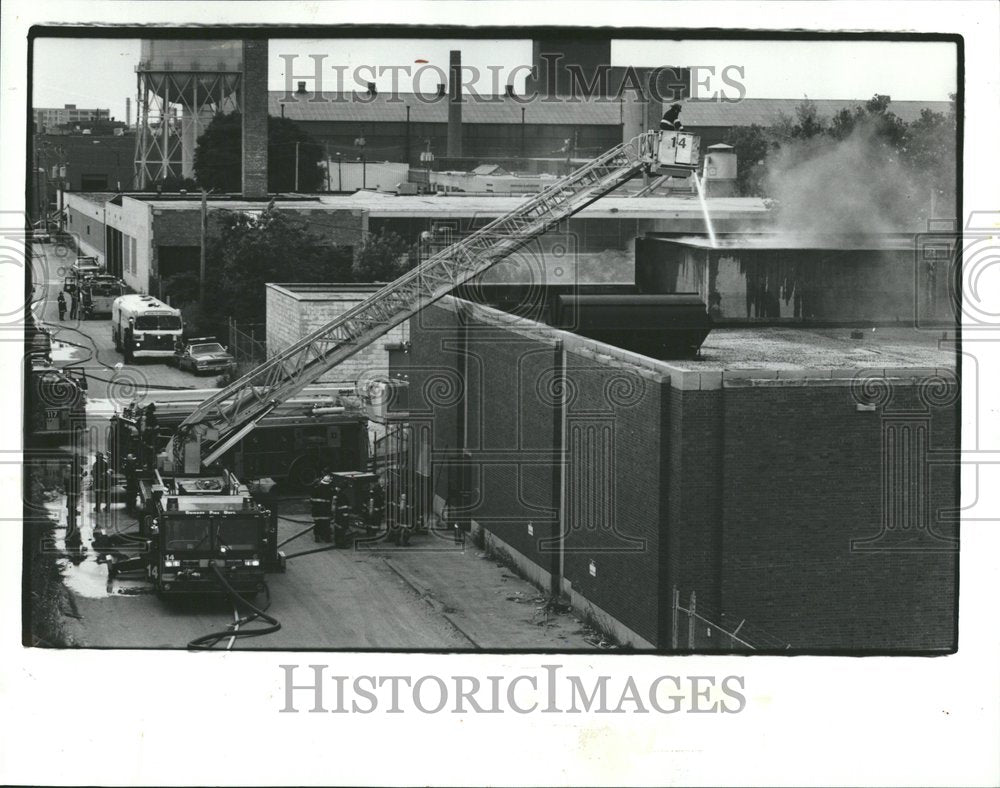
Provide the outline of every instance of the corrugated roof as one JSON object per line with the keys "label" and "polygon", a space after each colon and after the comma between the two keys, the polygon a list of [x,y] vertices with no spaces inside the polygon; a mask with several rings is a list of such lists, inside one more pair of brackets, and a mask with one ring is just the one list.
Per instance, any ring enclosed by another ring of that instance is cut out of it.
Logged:
{"label": "corrugated roof", "polygon": [[[430,95],[378,93],[375,97],[324,92],[322,101],[315,101],[312,92],[296,101],[283,102],[284,91],[271,91],[269,95],[269,113],[280,117],[283,105],[286,118],[304,121],[368,122],[405,122],[408,105],[412,123],[447,123],[448,98]],[[620,125],[623,121],[621,103],[613,100],[529,101],[502,96],[484,96],[476,99],[469,96],[463,106],[463,122],[470,124],[520,124],[524,108],[524,122],[528,124],[565,125]],[[685,102],[681,120],[689,127],[722,126],[771,125],[783,114],[793,117],[801,99],[747,99],[735,103],[705,102]],[[917,119],[924,108],[946,114],[951,103],[944,101],[893,101],[888,108],[906,122]],[[815,100],[819,115],[829,117],[843,109],[852,109],[865,103],[865,99],[851,100]]]}

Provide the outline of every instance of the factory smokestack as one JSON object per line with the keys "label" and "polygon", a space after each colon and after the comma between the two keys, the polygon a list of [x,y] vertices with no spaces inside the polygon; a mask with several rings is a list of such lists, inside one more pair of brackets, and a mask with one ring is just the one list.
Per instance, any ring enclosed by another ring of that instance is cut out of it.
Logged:
{"label": "factory smokestack", "polygon": [[267,78],[268,58],[268,39],[246,39],[243,44],[242,117],[242,191],[244,199],[257,199],[266,198],[268,191],[268,92]]}
{"label": "factory smokestack", "polygon": [[452,50],[450,54],[449,77],[449,100],[447,138],[447,157],[459,157],[463,156],[462,149],[462,87],[461,54],[460,50]]}
{"label": "factory smokestack", "polygon": [[131,99],[128,97],[126,97],[125,102],[125,120],[126,128],[131,128]]}

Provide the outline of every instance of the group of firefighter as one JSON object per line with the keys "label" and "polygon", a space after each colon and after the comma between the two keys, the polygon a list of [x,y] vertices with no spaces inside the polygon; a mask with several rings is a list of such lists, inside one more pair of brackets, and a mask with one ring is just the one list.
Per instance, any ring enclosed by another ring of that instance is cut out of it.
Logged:
{"label": "group of firefighter", "polygon": [[314,540],[319,543],[330,543],[340,546],[345,545],[345,538],[352,525],[356,523],[371,531],[379,531],[385,521],[386,507],[385,491],[380,480],[369,484],[359,510],[352,505],[348,491],[341,486],[330,468],[324,468],[311,488],[310,501]]}

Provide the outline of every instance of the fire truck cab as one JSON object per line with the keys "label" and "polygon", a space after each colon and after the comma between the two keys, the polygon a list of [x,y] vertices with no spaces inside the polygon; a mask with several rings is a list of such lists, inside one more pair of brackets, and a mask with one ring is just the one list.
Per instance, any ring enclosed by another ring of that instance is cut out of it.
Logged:
{"label": "fire truck cab", "polygon": [[[250,489],[226,469],[216,473],[164,476],[159,473],[139,483],[141,510],[139,538],[144,544],[144,562],[149,579],[159,594],[221,593],[226,590],[219,575],[238,593],[251,596],[264,589],[265,571],[283,571],[285,558],[277,549],[277,525],[272,513],[254,501]],[[134,568],[121,564],[118,571]]]}

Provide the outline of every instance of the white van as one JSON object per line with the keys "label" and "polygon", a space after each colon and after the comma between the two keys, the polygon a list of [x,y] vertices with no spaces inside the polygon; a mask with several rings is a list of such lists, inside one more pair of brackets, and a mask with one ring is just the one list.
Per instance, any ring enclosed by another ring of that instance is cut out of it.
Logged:
{"label": "white van", "polygon": [[180,311],[148,295],[129,294],[116,298],[112,305],[112,337],[116,350],[122,352],[127,362],[143,357],[158,358],[172,358],[177,344],[182,339],[183,325]]}

